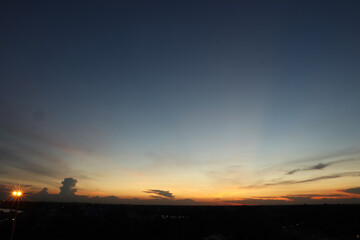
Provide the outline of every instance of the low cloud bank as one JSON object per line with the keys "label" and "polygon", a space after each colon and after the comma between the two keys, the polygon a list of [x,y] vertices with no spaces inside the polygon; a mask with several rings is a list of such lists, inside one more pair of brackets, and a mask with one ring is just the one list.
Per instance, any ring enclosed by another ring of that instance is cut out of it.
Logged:
{"label": "low cloud bank", "polygon": [[29,195],[29,199],[36,201],[64,202],[82,202],[95,203],[118,204],[126,204],[149,205],[198,205],[203,204],[190,199],[175,199],[175,196],[171,192],[162,190],[149,189],[143,192],[151,194],[150,197],[153,199],[148,199],[128,198],[130,199],[119,198],[115,196],[109,196],[101,197],[99,196],[91,197],[83,195],[76,195],[77,190],[76,188],[77,180],[73,178],[66,178],[60,183],[62,183],[59,194],[52,194],[48,193],[48,190],[45,186],[42,190],[35,194]]}
{"label": "low cloud bank", "polygon": [[278,197],[270,197],[262,198],[264,197],[254,198],[248,198],[237,200],[225,201],[223,202],[229,204],[252,205],[288,205],[311,204],[360,204],[360,198],[345,194],[341,194],[321,195],[312,194],[306,195],[290,195]]}

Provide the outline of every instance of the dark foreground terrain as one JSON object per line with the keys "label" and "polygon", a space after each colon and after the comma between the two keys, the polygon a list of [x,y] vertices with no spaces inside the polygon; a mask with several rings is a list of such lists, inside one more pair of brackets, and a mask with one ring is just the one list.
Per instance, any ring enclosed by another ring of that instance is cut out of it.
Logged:
{"label": "dark foreground terrain", "polygon": [[[140,206],[62,203],[47,203],[21,202],[20,209],[24,211],[18,214],[16,225],[15,239],[163,239],[203,239],[207,240],[244,239],[360,239],[360,205],[322,205],[314,206],[310,205],[294,206],[228,206],[224,207],[204,206]],[[14,212],[0,212],[0,239],[10,239],[11,228],[13,223]],[[0,202],[0,208],[12,208],[14,203],[6,202]]]}

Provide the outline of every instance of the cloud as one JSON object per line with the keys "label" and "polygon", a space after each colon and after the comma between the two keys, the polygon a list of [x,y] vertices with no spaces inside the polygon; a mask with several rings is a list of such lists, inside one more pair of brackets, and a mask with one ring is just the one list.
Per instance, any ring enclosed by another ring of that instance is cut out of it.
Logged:
{"label": "cloud", "polygon": [[336,161],[336,162],[326,163],[328,164],[319,163],[315,165],[305,168],[301,169],[297,169],[289,171],[287,174],[288,175],[294,174],[296,172],[305,171],[316,170],[320,170],[325,168],[337,162],[339,161]]}
{"label": "cloud", "polygon": [[236,200],[224,201],[224,203],[236,204],[249,205],[278,205],[289,204],[289,202],[288,200],[276,199],[261,199],[245,198],[247,199]]}
{"label": "cloud", "polygon": [[302,194],[294,195],[288,194],[290,195],[283,196],[283,197],[291,199],[300,197],[303,198],[320,198],[337,197],[343,197],[348,195],[340,194]]}
{"label": "cloud", "polygon": [[322,176],[314,178],[307,179],[301,180],[292,180],[280,181],[269,183],[263,184],[263,186],[267,186],[282,185],[295,184],[313,182],[318,181],[326,179],[331,179],[344,177],[353,176],[360,176],[360,171],[355,171],[357,172],[347,172],[329,175]]}
{"label": "cloud", "polygon": [[353,188],[342,190],[340,191],[353,194],[360,194],[360,187],[356,187],[358,188]]}
{"label": "cloud", "polygon": [[[115,196],[94,197],[90,197],[83,195],[76,195],[76,190],[75,188],[78,181],[73,178],[64,178],[58,194],[52,194],[48,193],[48,188],[44,188],[36,194],[29,194],[28,198],[35,201],[39,201],[62,202],[62,201],[71,202],[99,203],[116,204],[147,205],[205,205],[209,203],[195,201],[192,199],[175,199],[174,195],[169,191],[150,189],[144,192],[150,194],[151,199],[144,199],[132,198],[128,199],[124,198],[119,198]],[[351,198],[345,193],[360,194],[360,187],[358,188],[352,188],[338,191],[344,192],[344,194],[340,193],[324,195],[318,194],[308,194],[294,195],[278,196],[256,197],[240,199],[236,200],[224,201],[221,203],[230,204],[261,205],[285,205],[308,204],[322,204],[326,203],[331,204],[360,204],[360,198],[354,197]],[[0,199],[6,199],[9,195],[9,187],[5,185],[0,185]],[[352,173],[343,173],[346,174],[354,174]]]}
{"label": "cloud", "polygon": [[[297,160],[288,162],[286,163],[292,163],[307,162],[326,161],[336,158],[344,158],[344,157],[348,158],[348,156],[360,154],[360,148],[344,148],[346,149],[339,150],[334,152],[326,153],[316,156],[304,159]],[[341,160],[337,161],[331,163],[340,162],[344,160]]]}
{"label": "cloud", "polygon": [[48,195],[49,193],[48,192],[48,188],[44,187],[38,194],[43,195]]}
{"label": "cloud", "polygon": [[[309,170],[322,169],[323,167],[327,167],[329,165],[347,162],[358,161],[360,160],[360,158],[356,157],[354,157],[360,155],[360,148],[345,148],[347,149],[338,150],[333,152],[320,154],[321,155],[314,156],[307,158],[300,159],[287,161],[274,165],[263,170],[263,172],[267,172],[276,169],[282,168],[285,166],[292,166],[305,163],[322,162],[314,166],[313,165],[314,169],[311,168],[313,167],[302,168],[298,168],[291,170],[288,171],[289,174],[292,174],[298,171],[305,170]],[[324,162],[330,162],[328,163],[322,163]],[[322,166],[323,164],[327,166]]]}
{"label": "cloud", "polygon": [[148,189],[148,190],[143,192],[151,194],[157,194],[155,195],[156,196],[152,195],[149,197],[156,198],[164,198],[162,197],[169,198],[174,198],[175,196],[171,193],[168,191],[159,190]]}
{"label": "cloud", "polygon": [[[260,188],[277,185],[287,185],[319,181],[334,178],[339,178],[349,176],[359,176],[360,172],[350,172],[359,169],[360,155],[360,148],[350,148],[315,156],[310,158],[299,159],[295,161],[286,161],[260,170],[246,169],[246,165],[240,168],[234,169],[231,166],[215,170],[205,171],[208,177],[217,184],[222,185],[236,185],[242,188]],[[343,169],[341,173],[331,172],[327,170],[335,170],[339,165],[339,169]],[[296,174],[297,172],[302,173],[303,170],[305,174]]]}
{"label": "cloud", "polygon": [[360,198],[351,198],[345,197],[348,195],[338,194],[323,195],[309,194],[304,194],[302,195],[291,195],[276,197],[270,197],[248,198],[238,200],[224,201],[224,203],[248,205],[288,205],[309,204],[360,204]]}
{"label": "cloud", "polygon": [[37,193],[32,195],[30,198],[35,201],[54,201],[56,197],[55,195],[52,195],[48,193],[48,188],[44,187],[41,191]]}
{"label": "cloud", "polygon": [[290,175],[296,172],[301,171],[301,169],[294,169],[296,170],[292,170],[287,173],[289,175]]}
{"label": "cloud", "polygon": [[73,178],[65,178],[64,181],[60,182],[64,185],[61,188],[60,186],[60,191],[59,195],[66,198],[75,196],[75,191],[76,193],[77,189],[75,189],[76,183],[77,185],[77,180]]}
{"label": "cloud", "polygon": [[154,195],[150,195],[151,198],[159,199],[163,199],[163,197]]}
{"label": "cloud", "polygon": [[97,203],[117,204],[121,204],[142,205],[202,205],[206,203],[204,203],[195,201],[191,199],[172,199],[160,197],[158,197],[150,199],[140,199],[136,198],[128,199],[119,198],[115,196],[109,196],[103,197],[95,196],[97,197],[87,198],[82,198],[82,201],[86,202]]}
{"label": "cloud", "polygon": [[[48,189],[46,187],[37,193],[28,195],[28,198],[34,201],[64,202],[75,202],[94,203],[117,204],[145,205],[203,205],[206,203],[194,201],[193,199],[175,199],[174,195],[168,191],[150,189],[144,192],[148,193],[156,195],[150,195],[151,199],[125,198],[119,198],[115,196],[105,196],[101,197],[99,196],[91,197],[83,195],[76,195],[76,190],[75,188],[78,181],[73,178],[64,178],[61,185],[59,194],[52,194],[48,193]],[[0,198],[2,189],[0,184]]]}

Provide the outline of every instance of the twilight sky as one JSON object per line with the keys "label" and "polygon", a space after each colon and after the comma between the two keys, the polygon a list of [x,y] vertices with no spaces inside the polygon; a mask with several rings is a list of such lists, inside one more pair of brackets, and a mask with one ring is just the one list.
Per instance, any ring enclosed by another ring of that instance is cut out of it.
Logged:
{"label": "twilight sky", "polygon": [[327,201],[331,203],[360,202],[360,1],[98,1],[8,1],[2,2],[0,10],[0,155],[0,198],[6,198],[5,190],[14,185],[27,185],[26,190],[31,198],[41,200],[43,196],[56,200],[80,199],[101,202],[118,202],[202,204],[282,204]]}

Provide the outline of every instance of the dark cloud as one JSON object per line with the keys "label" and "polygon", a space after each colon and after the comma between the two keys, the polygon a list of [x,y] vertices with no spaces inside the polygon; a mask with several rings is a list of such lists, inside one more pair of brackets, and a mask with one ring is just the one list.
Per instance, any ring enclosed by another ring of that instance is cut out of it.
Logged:
{"label": "dark cloud", "polygon": [[328,195],[320,194],[300,194],[298,195],[287,195],[282,197],[286,198],[290,198],[289,199],[300,197],[305,198],[321,198],[338,197],[343,197],[348,195],[342,194],[326,194]]}
{"label": "dark cloud", "polygon": [[289,171],[287,174],[290,175],[295,173],[296,172],[303,171],[318,170],[323,169],[329,166],[334,163],[336,162],[331,162],[333,163],[329,163],[325,164],[321,163],[305,168],[301,169],[297,169]]}
{"label": "dark cloud", "polygon": [[159,199],[163,199],[163,197],[162,196],[150,195],[151,198]]}
{"label": "dark cloud", "polygon": [[[355,156],[359,154],[360,154],[360,148],[347,148],[345,149],[340,150],[333,152],[327,153],[312,157],[288,161],[275,165],[263,170],[264,172],[271,170],[279,168],[284,168],[282,167],[301,163],[307,163],[311,164],[314,162],[330,162],[323,165],[326,165],[323,167],[327,167],[329,165],[353,161],[359,161],[360,159],[358,158],[353,158],[349,156]],[[310,171],[312,167],[307,167],[309,168],[298,168],[291,170],[288,171],[288,174],[292,174],[299,171],[309,169]],[[315,165],[315,167],[320,167],[321,170],[323,163],[319,164]],[[335,159],[334,158],[343,158],[340,160],[332,161]],[[317,168],[313,169],[314,170]]]}
{"label": "dark cloud", "polygon": [[32,195],[31,198],[32,200],[39,201],[47,201],[51,200],[50,198],[54,196],[51,196],[48,192],[48,188],[44,187],[41,191],[37,193]]}
{"label": "dark cloud", "polygon": [[[299,162],[307,162],[326,161],[330,160],[334,158],[340,158],[345,157],[343,158],[348,158],[348,156],[355,155],[360,153],[360,148],[347,148],[333,152],[328,153],[312,157],[309,158],[292,161],[291,161],[292,163]],[[337,162],[344,161],[342,160],[338,160],[340,161],[335,161]]]}
{"label": "dark cloud", "polygon": [[309,168],[307,169],[310,170],[315,170],[322,169],[330,165],[330,163],[326,164],[324,164],[320,163],[316,165]]}
{"label": "dark cloud", "polygon": [[75,196],[75,191],[76,193],[77,189],[75,189],[76,183],[77,185],[77,180],[73,178],[65,178],[64,181],[60,182],[64,185],[60,187],[60,191],[59,196],[67,198]]}
{"label": "dark cloud", "polygon": [[49,193],[48,192],[48,188],[45,187],[38,193],[44,195],[48,195]]}
{"label": "dark cloud", "polygon": [[358,188],[353,188],[342,190],[340,190],[347,193],[356,194],[360,194],[360,187],[356,187]]}
{"label": "dark cloud", "polygon": [[[36,201],[64,202],[81,202],[94,203],[117,204],[144,205],[202,205],[206,203],[195,201],[191,199],[174,199],[173,194],[168,191],[159,190],[155,190],[151,189],[144,192],[150,193],[156,195],[150,195],[151,199],[141,199],[133,198],[129,199],[119,198],[115,196],[109,196],[99,197],[101,196],[90,197],[83,195],[76,195],[76,188],[77,180],[73,178],[65,178],[62,183],[59,194],[52,194],[48,193],[48,189],[44,188],[36,194],[29,194],[29,199]],[[0,186],[0,195],[1,193],[1,184]]]}
{"label": "dark cloud", "polygon": [[360,198],[352,198],[344,197],[348,195],[337,194],[325,195],[308,194],[310,195],[304,195],[290,195],[278,197],[269,197],[253,198],[239,199],[241,200],[224,201],[224,203],[242,204],[247,205],[288,205],[309,204],[360,204]]}
{"label": "dark cloud", "polygon": [[286,174],[290,175],[296,172],[301,171],[301,169],[295,169],[290,171]]}
{"label": "dark cloud", "polygon": [[169,198],[174,198],[174,195],[168,191],[159,190],[149,189],[148,190],[143,192],[151,194],[156,194],[155,196],[153,195],[149,196],[155,198],[161,197],[162,199],[162,197]]}
{"label": "dark cloud", "polygon": [[224,203],[240,204],[247,205],[277,205],[290,204],[289,201],[285,200],[275,199],[258,199],[246,198],[248,199],[234,200],[228,201],[224,201]]}
{"label": "dark cloud", "polygon": [[360,176],[360,171],[356,171],[358,172],[348,172],[335,174],[322,176],[319,177],[302,180],[292,180],[280,181],[269,183],[264,184],[263,186],[267,186],[282,185],[295,184],[313,182],[318,181],[326,179],[331,179],[344,177],[353,176]]}

